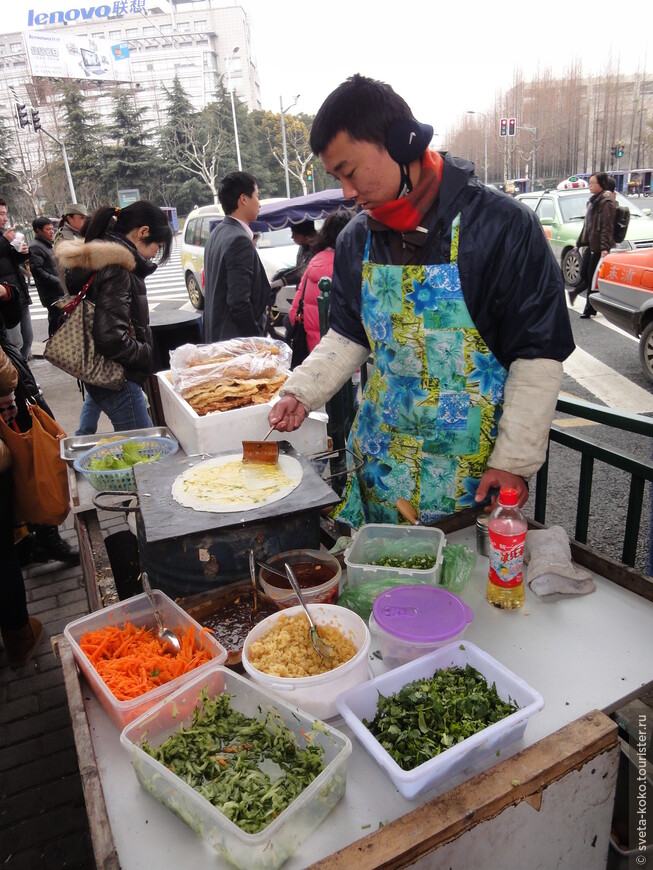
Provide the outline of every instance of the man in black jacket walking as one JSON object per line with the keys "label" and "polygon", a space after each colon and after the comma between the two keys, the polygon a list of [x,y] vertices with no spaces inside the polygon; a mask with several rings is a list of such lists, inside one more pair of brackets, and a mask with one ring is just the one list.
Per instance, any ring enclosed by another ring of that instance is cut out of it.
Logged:
{"label": "man in black jacket walking", "polygon": [[35,239],[29,247],[29,256],[30,268],[41,303],[48,312],[48,333],[50,337],[57,328],[60,311],[55,303],[65,295],[53,256],[53,248],[54,228],[51,220],[45,217],[37,217],[32,224],[35,234]]}

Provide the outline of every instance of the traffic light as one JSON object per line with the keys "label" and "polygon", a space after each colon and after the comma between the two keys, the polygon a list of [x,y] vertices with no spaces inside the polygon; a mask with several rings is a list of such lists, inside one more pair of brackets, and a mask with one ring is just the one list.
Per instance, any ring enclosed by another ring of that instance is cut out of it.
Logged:
{"label": "traffic light", "polygon": [[29,126],[28,115],[26,105],[16,102],[16,111],[19,123],[21,128]]}
{"label": "traffic light", "polygon": [[32,124],[34,132],[41,130],[40,113],[38,109],[31,108],[31,112],[32,120]]}
{"label": "traffic light", "polygon": [[611,151],[611,155],[614,159],[615,158],[618,156],[618,146],[612,146]]}
{"label": "traffic light", "polygon": [[516,128],[516,119],[511,117],[508,121],[508,135],[511,136],[515,136]]}
{"label": "traffic light", "polygon": [[313,173],[313,168],[312,164],[307,166],[307,179],[310,183],[312,181]]}
{"label": "traffic light", "polygon": [[501,118],[500,121],[500,136],[503,136],[502,137],[507,135],[508,123],[508,119],[506,118]]}
{"label": "traffic light", "polygon": [[619,158],[623,156],[624,150],[622,142],[620,141],[617,146],[617,155],[615,155]]}

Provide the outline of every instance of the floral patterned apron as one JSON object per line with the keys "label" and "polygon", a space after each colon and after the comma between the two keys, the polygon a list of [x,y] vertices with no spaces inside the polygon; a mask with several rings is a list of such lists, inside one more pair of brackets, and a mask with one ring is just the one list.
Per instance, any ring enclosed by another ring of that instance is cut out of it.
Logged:
{"label": "floral patterned apron", "polygon": [[369,263],[370,235],[368,231],[362,274],[361,318],[371,347],[374,366],[348,439],[348,447],[364,460],[363,468],[350,479],[343,500],[332,515],[356,528],[365,523],[402,523],[395,504],[400,496],[410,501],[424,523],[474,506],[474,495],[492,450],[502,409],[506,370],[492,354],[474,326],[463,297],[457,263],[461,215],[452,223],[450,263],[441,265],[399,266]]}

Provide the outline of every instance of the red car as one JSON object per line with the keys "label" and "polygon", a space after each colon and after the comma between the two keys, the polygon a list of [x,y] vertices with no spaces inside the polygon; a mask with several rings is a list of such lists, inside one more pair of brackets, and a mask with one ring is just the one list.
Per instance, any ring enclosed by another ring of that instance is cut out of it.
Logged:
{"label": "red car", "polygon": [[616,251],[609,254],[601,261],[595,277],[598,292],[591,295],[592,305],[612,323],[633,334],[640,339],[639,353],[641,366],[648,380],[653,382],[653,247],[629,251]]}

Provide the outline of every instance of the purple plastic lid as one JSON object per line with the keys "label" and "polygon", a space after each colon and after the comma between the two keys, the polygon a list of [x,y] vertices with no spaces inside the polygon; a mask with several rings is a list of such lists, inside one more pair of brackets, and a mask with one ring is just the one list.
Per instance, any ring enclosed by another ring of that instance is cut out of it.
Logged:
{"label": "purple plastic lid", "polygon": [[390,589],[378,596],[373,604],[373,615],[377,625],[389,634],[399,639],[421,643],[440,642],[460,634],[473,618],[473,611],[456,595],[443,588],[425,585],[407,585]]}

